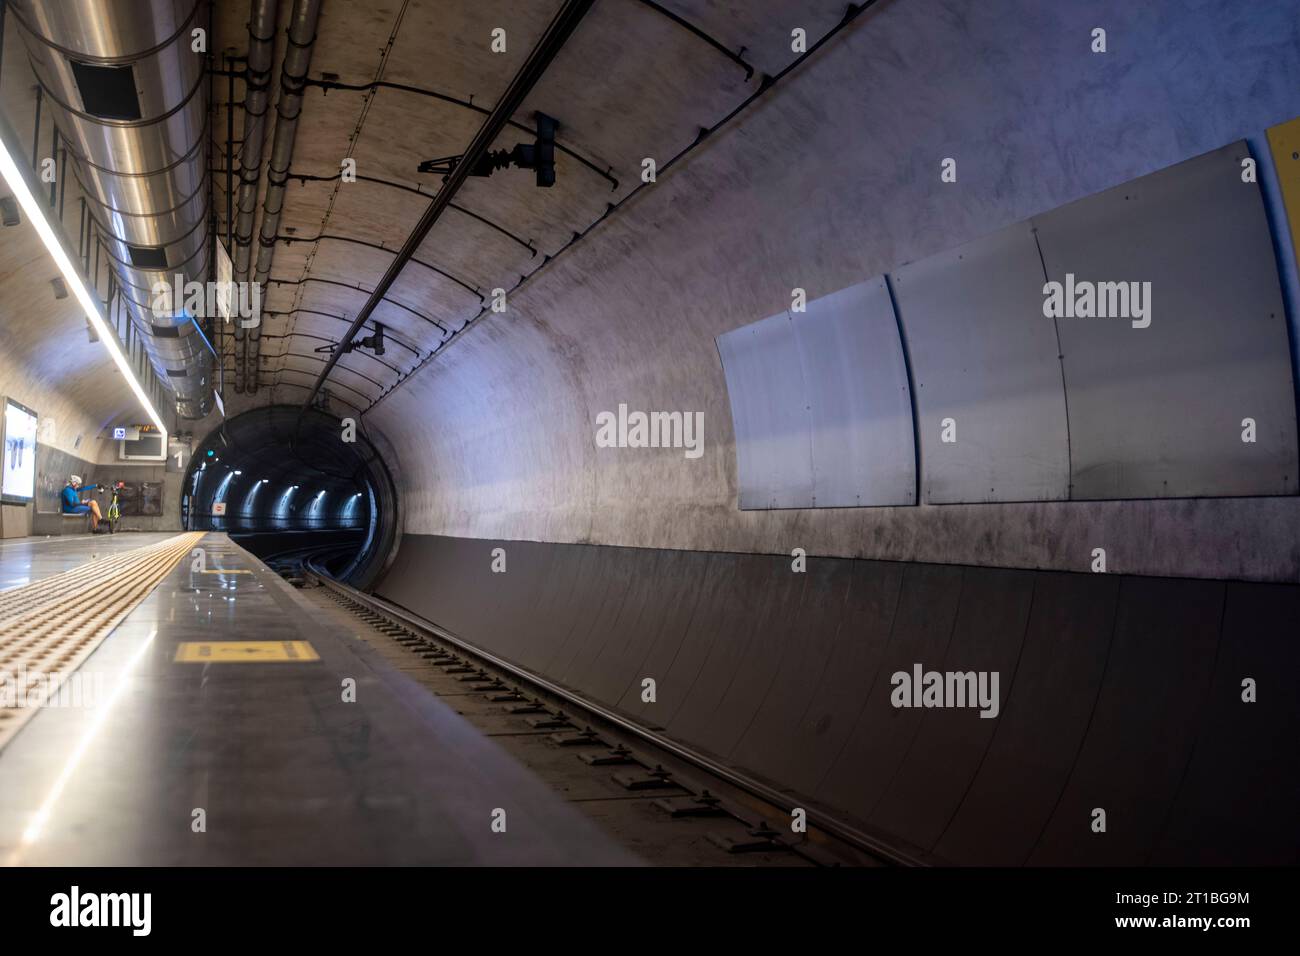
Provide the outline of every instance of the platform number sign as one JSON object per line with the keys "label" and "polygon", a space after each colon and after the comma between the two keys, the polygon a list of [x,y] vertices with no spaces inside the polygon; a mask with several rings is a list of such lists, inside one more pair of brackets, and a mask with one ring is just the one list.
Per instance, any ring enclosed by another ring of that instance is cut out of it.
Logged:
{"label": "platform number sign", "polygon": [[188,465],[191,453],[190,443],[168,438],[168,455],[166,463],[166,471],[170,473],[183,473]]}

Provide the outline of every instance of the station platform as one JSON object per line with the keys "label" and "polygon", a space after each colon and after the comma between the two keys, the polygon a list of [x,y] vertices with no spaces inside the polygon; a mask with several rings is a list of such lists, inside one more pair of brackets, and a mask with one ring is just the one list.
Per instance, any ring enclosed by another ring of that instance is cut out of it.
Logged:
{"label": "station platform", "polygon": [[175,535],[169,532],[157,533],[120,532],[112,535],[83,534],[60,536],[42,536],[0,540],[0,592],[32,583],[52,575],[65,572],[99,558],[158,543]]}
{"label": "station platform", "polygon": [[[0,670],[12,665],[23,625],[14,608],[32,587],[83,587],[63,603],[112,601],[112,594],[86,592],[84,581],[134,575],[146,563],[167,563],[157,582],[86,655],[75,672],[91,705],[45,704],[0,746],[0,863],[8,865],[630,865],[638,862],[479,731],[299,595],[294,588],[222,533],[185,535],[121,535],[5,543],[0,549],[4,591],[0,593]],[[202,570],[189,557],[195,546],[205,551]]]}

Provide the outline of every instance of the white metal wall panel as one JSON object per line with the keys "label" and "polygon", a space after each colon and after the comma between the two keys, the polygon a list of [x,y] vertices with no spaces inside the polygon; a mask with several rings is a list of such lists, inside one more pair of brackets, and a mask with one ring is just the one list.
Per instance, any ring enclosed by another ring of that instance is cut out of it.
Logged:
{"label": "white metal wall panel", "polygon": [[785,312],[718,336],[717,343],[726,379],[735,435],[740,509],[810,508],[814,505],[808,404],[790,316]]}
{"label": "white metal wall panel", "polygon": [[[1034,218],[1048,279],[1064,282],[1068,272],[1079,282],[1151,282],[1150,327],[1136,328],[1125,318],[1058,318],[1070,423],[1073,499],[1093,499],[1292,494],[1298,490],[1295,400],[1288,337],[1270,233],[1258,184],[1242,182],[1242,161],[1250,156],[1246,143],[1239,142]],[[1257,441],[1242,442],[1243,421],[1250,417],[1257,425]]]}
{"label": "white metal wall panel", "polygon": [[[1064,391],[1054,323],[1043,315],[1043,271],[1030,223],[1021,223],[953,249],[904,266],[890,275],[911,362],[916,398],[923,498],[927,503],[1000,502],[1067,499],[1069,492],[1069,442]],[[942,441],[945,419],[952,419],[952,442]]]}
{"label": "white metal wall panel", "polygon": [[908,379],[893,306],[883,276],[808,302],[806,312],[792,314],[794,332],[805,383],[811,419],[811,441],[815,507],[853,507],[915,504],[916,496],[914,437]]}

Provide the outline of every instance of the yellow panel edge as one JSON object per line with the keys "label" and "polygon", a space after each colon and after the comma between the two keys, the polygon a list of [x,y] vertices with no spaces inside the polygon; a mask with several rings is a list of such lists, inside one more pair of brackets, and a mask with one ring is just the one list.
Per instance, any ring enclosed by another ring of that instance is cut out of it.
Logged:
{"label": "yellow panel edge", "polygon": [[1272,127],[1267,130],[1267,136],[1288,219],[1293,251],[1300,268],[1300,116],[1287,122]]}

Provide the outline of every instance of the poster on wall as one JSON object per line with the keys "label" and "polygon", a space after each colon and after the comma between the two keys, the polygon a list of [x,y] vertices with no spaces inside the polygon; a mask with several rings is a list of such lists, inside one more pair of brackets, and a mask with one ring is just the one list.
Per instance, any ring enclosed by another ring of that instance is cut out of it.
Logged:
{"label": "poster on wall", "polygon": [[38,416],[35,411],[10,399],[6,399],[4,412],[3,435],[3,467],[0,476],[0,498],[7,503],[28,503],[34,498],[36,475],[36,453]]}
{"label": "poster on wall", "polygon": [[162,516],[163,482],[124,482],[118,492],[121,514],[128,517],[141,516]]}

